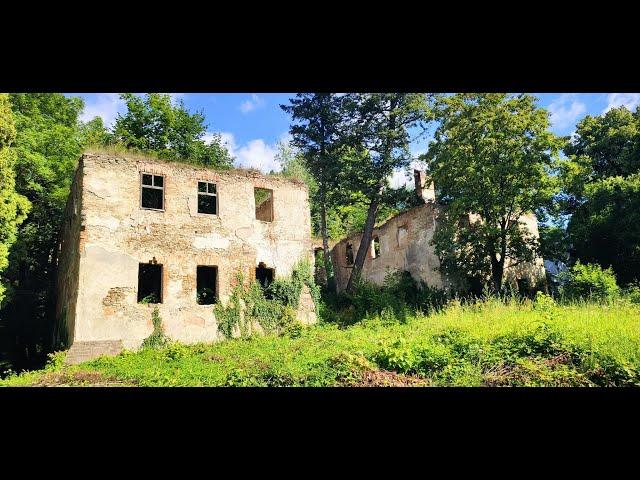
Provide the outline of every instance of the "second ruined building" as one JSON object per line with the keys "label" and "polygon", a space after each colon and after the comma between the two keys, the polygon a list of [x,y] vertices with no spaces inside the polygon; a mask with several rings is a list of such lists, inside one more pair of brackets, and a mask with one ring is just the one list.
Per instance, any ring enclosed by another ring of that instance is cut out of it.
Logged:
{"label": "second ruined building", "polygon": [[[415,191],[421,200],[420,204],[389,219],[374,229],[371,243],[361,273],[363,279],[382,286],[388,272],[401,271],[408,271],[416,281],[422,281],[432,288],[447,289],[456,286],[439,269],[440,261],[431,242],[437,227],[437,220],[440,207],[436,201],[434,184],[426,185],[426,174],[422,171],[414,170]],[[335,281],[338,292],[344,291],[350,277],[355,257],[360,245],[362,233],[355,233],[336,243],[331,252]],[[545,271],[542,257],[537,257],[534,262],[527,262],[505,267],[505,282],[513,285],[523,293],[527,293],[538,286],[545,283]],[[539,235],[536,216],[532,213],[519,218],[530,234],[537,239]]]}

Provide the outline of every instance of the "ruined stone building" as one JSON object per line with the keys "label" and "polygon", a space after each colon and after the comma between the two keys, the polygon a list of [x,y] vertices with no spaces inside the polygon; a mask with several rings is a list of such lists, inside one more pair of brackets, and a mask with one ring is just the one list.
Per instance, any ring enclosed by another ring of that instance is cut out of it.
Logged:
{"label": "ruined stone building", "polygon": [[[157,305],[167,336],[188,343],[218,340],[219,334],[212,303],[228,299],[239,271],[247,278],[256,278],[265,286],[276,277],[290,275],[297,261],[312,258],[310,215],[307,187],[302,182],[241,170],[218,171],[198,166],[103,154],[84,154],[79,163],[64,216],[57,261],[56,339],[59,345],[72,346],[69,356],[79,361],[105,353],[116,353],[125,348],[137,348],[153,331],[151,311]],[[314,312],[298,312],[303,320],[314,321]]]}
{"label": "ruined stone building", "polygon": [[[408,271],[415,280],[425,282],[428,286],[443,289],[448,289],[456,286],[438,269],[440,261],[431,243],[437,226],[437,218],[440,207],[436,201],[434,185],[425,185],[426,174],[418,170],[414,172],[416,194],[423,200],[420,204],[393,217],[374,229],[370,249],[363,265],[362,278],[381,286],[388,272],[399,271]],[[360,243],[362,233],[355,233],[337,243],[331,251],[336,287],[339,293],[346,288]],[[513,267],[506,265],[505,270],[505,281],[514,284],[521,290],[526,290],[545,282],[545,271],[542,258],[538,258],[533,262],[519,264]],[[535,238],[539,237],[537,219],[534,214],[528,214],[519,219]]]}

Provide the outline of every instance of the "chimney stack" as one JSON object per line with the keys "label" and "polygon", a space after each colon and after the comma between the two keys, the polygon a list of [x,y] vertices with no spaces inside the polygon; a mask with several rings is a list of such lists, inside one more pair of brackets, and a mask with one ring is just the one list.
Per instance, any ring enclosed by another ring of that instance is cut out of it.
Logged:
{"label": "chimney stack", "polygon": [[415,192],[422,201],[426,203],[428,202],[435,201],[435,191],[433,182],[425,189],[426,177],[426,173],[421,170],[414,169]]}

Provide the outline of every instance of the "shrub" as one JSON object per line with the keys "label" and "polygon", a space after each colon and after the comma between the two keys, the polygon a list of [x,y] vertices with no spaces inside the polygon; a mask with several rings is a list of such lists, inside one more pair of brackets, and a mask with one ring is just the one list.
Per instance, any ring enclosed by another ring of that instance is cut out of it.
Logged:
{"label": "shrub", "polygon": [[633,284],[628,287],[627,288],[624,293],[626,298],[632,303],[639,304],[640,304],[640,284]]}
{"label": "shrub", "polygon": [[158,307],[155,307],[152,312],[152,316],[153,330],[152,334],[143,341],[141,348],[144,349],[149,349],[147,348],[155,349],[160,348],[166,345],[168,341],[168,339],[165,335]]}
{"label": "shrub", "polygon": [[414,372],[417,364],[417,359],[414,350],[406,345],[406,340],[401,338],[390,344],[383,343],[378,351],[373,354],[373,361],[381,368],[391,371],[395,371],[399,373],[410,373]]}
{"label": "shrub", "polygon": [[349,325],[370,316],[380,316],[385,322],[396,321],[405,322],[408,317],[409,310],[419,310],[426,313],[442,308],[450,298],[446,291],[430,287],[423,282],[416,282],[408,271],[390,271],[386,276],[382,286],[361,279],[356,282],[354,292],[342,294],[335,305],[340,310],[338,315],[332,315],[330,311],[324,318],[329,321],[333,320],[345,325]]}
{"label": "shrub", "polygon": [[576,299],[583,299],[605,301],[612,301],[619,293],[619,288],[616,282],[615,274],[611,268],[604,269],[600,266],[596,264],[582,264],[578,261],[573,267],[561,275],[561,292],[564,297],[571,300]]}
{"label": "shrub", "polygon": [[287,327],[296,321],[297,310],[301,292],[305,285],[308,287],[315,304],[317,314],[319,307],[319,289],[314,283],[311,267],[307,261],[302,261],[297,264],[289,278],[282,278],[274,280],[265,291],[256,280],[247,286],[241,273],[236,276],[236,284],[226,305],[219,303],[213,308],[218,324],[218,330],[227,338],[231,338],[235,328],[239,328],[241,337],[251,336],[253,323],[258,324],[267,333],[283,333]]}
{"label": "shrub", "polygon": [[534,309],[540,312],[545,320],[555,320],[558,316],[558,312],[557,305],[554,299],[549,295],[540,291],[538,291],[535,298]]}
{"label": "shrub", "polygon": [[396,271],[394,272],[389,272],[385,278],[383,288],[393,298],[411,308],[421,310],[426,313],[442,308],[448,301],[448,293],[444,290],[428,286],[424,281],[417,282],[408,271]]}

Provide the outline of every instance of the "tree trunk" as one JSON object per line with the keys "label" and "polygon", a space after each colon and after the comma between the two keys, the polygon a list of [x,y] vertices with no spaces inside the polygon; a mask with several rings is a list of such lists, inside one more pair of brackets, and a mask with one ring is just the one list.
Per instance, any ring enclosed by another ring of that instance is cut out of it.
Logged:
{"label": "tree trunk", "polygon": [[[326,203],[323,199],[321,206],[321,232],[323,244],[325,277],[327,282],[327,288],[331,288],[332,283],[332,279],[329,273],[328,262],[333,262],[329,252],[328,237],[327,231],[326,214]],[[333,268],[331,268],[331,272],[333,272]]]}
{"label": "tree trunk", "polygon": [[502,286],[502,278],[504,262],[502,257],[498,261],[498,254],[496,251],[496,247],[495,240],[491,240],[489,247],[489,255],[491,259],[491,278],[493,282],[493,287],[495,290],[494,294],[499,296]]}
{"label": "tree trunk", "polygon": [[351,274],[346,289],[347,293],[353,293],[356,281],[360,275],[368,251],[371,245],[372,234],[375,223],[378,207],[379,205],[377,197],[370,204],[364,230]]}
{"label": "tree trunk", "polygon": [[498,261],[493,255],[491,260],[492,270],[492,277],[496,295],[499,295],[502,285],[504,265],[502,261]]}
{"label": "tree trunk", "polygon": [[490,250],[492,277],[493,282],[495,290],[495,295],[498,296],[501,290],[503,281],[505,260],[506,251],[506,247],[505,240],[503,240],[500,249],[500,259],[498,260],[496,251],[495,247],[492,246]]}

